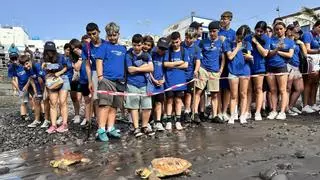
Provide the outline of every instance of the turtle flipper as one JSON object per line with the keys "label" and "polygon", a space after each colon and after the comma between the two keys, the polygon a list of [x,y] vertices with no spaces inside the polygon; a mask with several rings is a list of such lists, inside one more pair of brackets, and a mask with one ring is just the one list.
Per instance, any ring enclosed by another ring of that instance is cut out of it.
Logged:
{"label": "turtle flipper", "polygon": [[140,176],[142,179],[148,179],[149,177],[152,173],[152,171],[150,169],[146,168],[141,168],[136,170],[136,175]]}

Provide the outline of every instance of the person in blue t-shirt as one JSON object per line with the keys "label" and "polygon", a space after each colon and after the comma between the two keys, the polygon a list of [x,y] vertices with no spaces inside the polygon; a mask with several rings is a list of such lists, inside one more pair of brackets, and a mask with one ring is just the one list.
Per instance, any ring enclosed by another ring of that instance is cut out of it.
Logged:
{"label": "person in blue t-shirt", "polygon": [[[200,80],[196,81],[195,84],[196,90],[194,108],[195,113],[194,118],[195,122],[199,122],[200,118],[198,114],[198,108],[200,101],[201,94],[202,94],[206,87],[209,92],[210,92],[211,96],[212,112],[213,118],[213,122],[220,123],[225,122],[220,118],[218,116],[218,109],[219,105],[218,98],[218,94],[220,89],[219,86],[219,79],[224,67],[225,63],[225,57],[223,51],[223,41],[219,38],[218,33],[220,28],[219,21],[214,21],[209,24],[209,38],[201,41],[200,44],[201,54],[202,52],[201,66],[198,72],[198,76]],[[221,63],[220,61],[221,58]]]}
{"label": "person in blue t-shirt", "polygon": [[30,84],[32,88],[29,88],[29,93],[32,95],[34,104],[35,119],[32,123],[28,125],[28,127],[33,128],[34,128],[41,124],[40,118],[41,112],[41,102],[43,98],[44,82],[44,72],[42,71],[41,64],[39,63],[32,63],[30,57],[27,55],[22,55],[19,60],[19,63],[23,66],[26,73],[29,78]]}
{"label": "person in blue t-shirt", "polygon": [[249,33],[246,25],[242,25],[236,32],[236,40],[232,41],[226,40],[224,43],[224,50],[226,54],[229,61],[228,63],[229,77],[228,75],[231,94],[231,98],[230,107],[231,116],[228,122],[230,124],[234,124],[234,120],[237,119],[235,110],[238,103],[238,92],[240,92],[240,123],[242,124],[247,123],[246,119],[247,119],[246,115],[247,111],[247,94],[250,77],[250,64],[253,60],[251,53],[252,48],[250,43],[244,39]]}
{"label": "person in blue t-shirt", "polygon": [[142,49],[143,51],[148,53],[151,54],[152,50],[153,50],[155,45],[154,40],[151,36],[147,35],[143,37],[143,47]]}
{"label": "person in blue t-shirt", "polygon": [[191,23],[189,27],[192,28],[194,28],[195,29],[197,34],[196,39],[194,43],[196,46],[199,46],[200,42],[202,38],[203,29],[202,26],[203,23],[200,23],[196,21],[195,21]]}
{"label": "person in blue t-shirt", "polygon": [[178,84],[187,83],[186,72],[187,67],[188,69],[189,58],[188,51],[181,46],[181,37],[179,32],[173,32],[171,35],[171,46],[169,49],[169,58],[164,60],[165,74],[165,88],[174,87],[174,89],[166,92],[167,103],[166,107],[167,111],[167,119],[166,130],[172,130],[173,116],[172,118],[173,106],[175,113],[176,117],[176,121],[175,126],[177,130],[182,130],[183,128],[181,124],[181,111],[183,103],[182,99],[184,96],[184,92],[188,87],[185,85],[178,87],[174,86]]}
{"label": "person in blue t-shirt", "polygon": [[[104,46],[96,53],[96,59],[98,82],[98,91],[124,92],[125,88],[125,63],[126,47],[118,43],[119,39],[120,31],[120,27],[116,23],[112,22],[107,24],[105,28],[106,33],[108,42],[100,46]],[[108,136],[119,138],[121,136],[118,130],[114,126],[116,119],[117,108],[123,108],[123,97],[119,96],[115,96],[99,93],[98,92],[99,106],[99,120],[98,139],[105,142],[109,140]],[[107,132],[106,129],[106,124],[107,126]]]}
{"label": "person in blue t-shirt", "polygon": [[[220,21],[220,27],[221,27],[218,34],[220,38],[223,42],[227,40],[231,42],[235,41],[236,37],[236,33],[231,27],[231,22],[233,17],[233,13],[229,11],[226,11],[221,14]],[[227,112],[230,102],[230,91],[228,79],[221,79],[220,82],[220,87],[221,93],[219,93],[219,99],[222,99],[221,112],[222,113],[219,113],[221,117],[224,121],[228,121],[229,119]],[[229,73],[228,71],[228,67],[226,64],[221,75],[221,77],[227,77]],[[228,62],[227,56],[226,58],[226,62]]]}
{"label": "person in blue t-shirt", "polygon": [[15,45],[13,42],[8,50],[9,55],[11,53],[15,53],[19,54],[20,53],[18,49]]}
{"label": "person in blue t-shirt", "polygon": [[[301,73],[299,69],[300,61],[300,54],[301,54],[306,57],[307,55],[307,50],[304,44],[301,40],[299,40],[300,36],[299,33],[293,24],[291,24],[287,26],[286,36],[291,39],[295,42],[294,47],[294,52],[293,56],[289,61],[287,65],[289,73],[287,86],[287,90],[289,99],[287,110],[288,114],[292,116],[296,116],[302,112],[295,107],[297,101],[304,89],[304,85]],[[294,87],[292,92],[292,86]]]}
{"label": "person in blue t-shirt", "polygon": [[[272,99],[271,103],[271,107],[272,111],[269,114],[267,118],[270,119],[275,119],[282,120],[286,119],[286,114],[285,112],[288,100],[287,91],[287,84],[288,76],[287,63],[289,59],[293,57],[294,51],[294,42],[290,39],[285,37],[286,26],[283,22],[279,22],[274,25],[275,36],[271,38],[270,49],[267,58],[266,68],[267,72],[272,73],[281,73],[278,75],[269,74],[266,78],[270,88],[271,98]],[[278,115],[277,111],[278,93],[279,92],[281,96],[281,103],[280,107],[282,107]]]}
{"label": "person in blue t-shirt", "polygon": [[97,90],[98,84],[98,79],[96,69],[96,61],[97,57],[96,55],[99,50],[100,52],[100,49],[104,49],[103,46],[106,42],[106,41],[100,38],[100,31],[98,25],[94,23],[88,23],[86,27],[86,32],[87,34],[90,38],[90,43],[83,46],[82,56],[86,62],[86,69],[88,80],[88,84],[90,92],[92,96],[93,104],[93,112],[94,112],[97,119],[99,119],[98,110],[99,107],[98,102]]}
{"label": "person in blue t-shirt", "polygon": [[311,63],[309,67],[311,67],[308,75],[306,75],[304,79],[305,87],[303,99],[304,106],[302,110],[304,112],[311,113],[317,111],[319,111],[320,109],[316,104],[316,96],[318,88],[319,78],[319,73],[320,49],[320,20],[318,20],[313,26],[312,30],[308,32],[303,33],[302,38],[301,38],[305,45],[307,49],[308,56],[312,58]]}
{"label": "person in blue t-shirt", "polygon": [[256,24],[255,29],[255,33],[252,35],[247,36],[247,40],[251,43],[252,47],[253,62],[251,65],[251,70],[253,75],[257,75],[252,78],[255,92],[256,96],[256,110],[254,119],[257,121],[262,120],[261,111],[264,98],[263,93],[263,89],[264,75],[266,72],[266,57],[268,54],[270,47],[270,39],[265,33],[267,30],[267,23],[263,21],[260,21]]}
{"label": "person in blue t-shirt", "polygon": [[[198,36],[197,35],[197,31],[193,28],[191,27],[186,30],[185,35],[185,39],[182,45],[188,52],[189,57],[190,61],[189,60],[187,71],[186,69],[186,74],[187,82],[191,81],[193,78],[197,76],[199,71],[200,65],[200,59],[202,58],[201,53],[199,46],[195,44],[195,42]],[[184,118],[183,118],[185,122],[191,122],[191,104],[193,92],[194,84],[193,82],[188,84],[187,89],[185,92],[184,103],[185,110],[184,111]]]}
{"label": "person in blue t-shirt", "polygon": [[164,95],[163,90],[164,92],[164,86],[165,78],[163,64],[165,60],[169,58],[168,51],[170,45],[169,43],[169,39],[163,37],[159,39],[157,43],[157,47],[155,48],[151,51],[151,55],[154,67],[154,70],[152,74],[151,72],[151,78],[153,82],[154,86],[154,90],[153,93],[160,93],[153,96],[154,109],[155,125],[155,131],[163,131],[165,130],[161,121],[162,109],[162,108],[164,104]]}
{"label": "person in blue t-shirt", "polygon": [[[80,103],[82,97],[84,98],[85,106],[85,115],[80,125],[83,126],[87,123],[86,122],[90,120],[92,116],[92,97],[90,96],[90,92],[88,84],[88,79],[86,71],[86,62],[87,61],[83,60],[82,54],[85,44],[83,44],[77,39],[73,39],[69,42],[70,44],[70,57],[73,63],[73,65],[75,72],[79,74],[78,81],[80,87],[75,86],[76,93],[74,98],[77,98]],[[80,123],[80,119],[74,119],[74,124]],[[71,87],[76,84],[75,79],[71,85]],[[79,96],[78,91],[80,91],[80,95]]]}
{"label": "person in blue t-shirt", "polygon": [[[132,45],[133,47],[132,51],[128,51],[126,55],[126,64],[128,72],[127,79],[127,92],[130,93],[147,94],[147,78],[144,73],[148,73],[153,72],[153,65],[151,57],[149,54],[142,51],[143,43],[143,38],[141,34],[135,34],[132,38]],[[154,135],[154,131],[153,131],[147,127],[149,120],[151,112],[152,106],[152,102],[151,97],[147,96],[127,96],[125,106],[130,111],[133,123],[135,129],[134,133],[135,137],[139,137],[143,133],[147,135]],[[142,127],[140,132],[139,125],[139,111],[140,107],[142,110]]]}
{"label": "person in blue t-shirt", "polygon": [[9,56],[10,62],[9,60],[8,67],[8,78],[11,79],[12,88],[13,92],[13,95],[16,95],[19,91],[14,85],[14,83],[18,83],[17,80],[17,78],[13,76],[13,72],[14,73],[16,68],[18,64],[18,60],[19,54],[14,52],[15,53],[10,53]]}

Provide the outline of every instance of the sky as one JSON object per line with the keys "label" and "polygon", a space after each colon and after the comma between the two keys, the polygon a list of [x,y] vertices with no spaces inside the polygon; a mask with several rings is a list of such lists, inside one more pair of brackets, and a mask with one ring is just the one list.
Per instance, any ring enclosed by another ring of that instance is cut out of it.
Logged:
{"label": "sky", "polygon": [[87,23],[94,22],[99,25],[101,32],[104,32],[104,28],[107,23],[113,21],[119,24],[121,28],[120,32],[122,38],[127,38],[136,33],[149,33],[161,35],[164,29],[170,25],[175,23],[184,18],[190,16],[191,12],[195,12],[197,16],[215,19],[219,19],[221,13],[227,10],[232,11],[234,15],[232,26],[235,29],[243,24],[247,24],[252,27],[260,20],[264,20],[270,24],[274,18],[278,16],[277,7],[280,9],[280,16],[282,16],[297,12],[304,6],[311,8],[320,7],[320,1],[316,0],[251,0],[196,0],[192,1],[188,0],[161,0],[157,1],[147,0],[117,0],[113,1],[109,0],[53,0],[49,1],[45,0],[29,0],[27,3],[23,0],[15,0],[13,4],[10,0],[1,1],[0,20],[0,25],[16,25],[25,27],[31,37],[38,37],[45,40],[80,38],[85,32],[85,27]]}

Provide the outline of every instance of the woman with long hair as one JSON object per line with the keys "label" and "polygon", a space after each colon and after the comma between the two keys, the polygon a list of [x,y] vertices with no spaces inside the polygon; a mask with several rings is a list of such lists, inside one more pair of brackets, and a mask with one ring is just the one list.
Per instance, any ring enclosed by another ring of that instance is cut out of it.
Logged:
{"label": "woman with long hair", "polygon": [[[56,47],[54,43],[50,41],[45,43],[44,48],[43,58],[44,62],[43,66],[46,72],[46,81],[51,77],[61,77],[63,81],[63,84],[61,88],[52,90],[47,88],[48,93],[49,97],[50,109],[50,113],[51,125],[47,131],[49,134],[57,132],[64,132],[68,131],[68,127],[67,123],[68,117],[68,111],[67,102],[68,92],[70,89],[70,85],[68,77],[65,73],[66,73],[67,69],[67,64],[64,57],[57,52]],[[57,128],[57,111],[58,101],[59,103],[60,109],[63,122],[61,126]]]}
{"label": "woman with long hair", "polygon": [[243,39],[249,34],[247,26],[243,25],[236,32],[236,40],[232,42],[229,41],[225,42],[224,47],[226,53],[229,60],[228,66],[229,74],[229,82],[231,94],[231,98],[230,107],[231,116],[228,122],[230,124],[234,124],[234,120],[237,119],[235,110],[237,105],[238,99],[238,92],[240,92],[240,123],[242,124],[247,123],[246,119],[247,119],[246,115],[247,105],[247,96],[248,86],[250,77],[250,63],[253,59],[251,52],[252,47],[250,43]]}
{"label": "woman with long hair", "polygon": [[[282,22],[277,22],[274,26],[275,35],[271,39],[270,50],[267,57],[267,62],[266,64],[267,72],[270,73],[266,78],[270,89],[271,97],[271,110],[272,110],[269,114],[267,118],[271,119],[286,120],[286,114],[285,112],[288,100],[287,92],[287,88],[288,72],[286,63],[289,59],[293,57],[294,49],[294,42],[290,39],[285,36],[286,29],[286,25]],[[281,109],[279,113],[277,111],[278,95],[278,91],[280,92],[281,100],[280,107]]]}

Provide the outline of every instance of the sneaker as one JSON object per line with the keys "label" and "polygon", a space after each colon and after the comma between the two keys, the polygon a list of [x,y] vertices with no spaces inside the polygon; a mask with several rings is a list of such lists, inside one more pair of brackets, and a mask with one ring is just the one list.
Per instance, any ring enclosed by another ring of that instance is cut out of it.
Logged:
{"label": "sneaker", "polygon": [[299,114],[295,112],[290,109],[289,109],[287,113],[288,113],[289,116],[297,116]]}
{"label": "sneaker", "polygon": [[110,138],[110,136],[116,138],[120,138],[121,136],[121,135],[117,130],[115,127],[112,127],[110,131],[107,132],[107,134]]}
{"label": "sneaker", "polygon": [[136,138],[137,138],[143,135],[143,134],[139,128],[136,128],[133,133]]}
{"label": "sneaker", "polygon": [[320,111],[320,107],[315,104],[311,107],[314,111]]}
{"label": "sneaker", "polygon": [[154,127],[155,131],[164,131],[165,130],[161,122],[157,122]]}
{"label": "sneaker", "polygon": [[194,116],[194,122],[198,124],[202,121],[201,120],[199,116],[199,114],[195,113]]}
{"label": "sneaker", "polygon": [[214,123],[223,124],[225,121],[219,118],[221,117],[217,116],[213,118],[212,121]]}
{"label": "sneaker", "polygon": [[298,108],[294,107],[291,108],[292,111],[297,113],[300,114],[302,113]]}
{"label": "sneaker", "polygon": [[155,135],[155,132],[151,129],[150,129],[147,127],[142,127],[141,131],[142,129],[142,133],[144,133],[146,135],[151,136]]}
{"label": "sneaker", "polygon": [[75,124],[79,124],[81,120],[80,121],[80,116],[78,115],[76,115],[73,120],[74,125]]}
{"label": "sneaker", "polygon": [[184,113],[184,120],[186,123],[190,123],[191,121],[191,117],[190,113]]}
{"label": "sneaker", "polygon": [[284,112],[280,112],[276,117],[277,120],[285,120],[286,118],[286,114]]}
{"label": "sneaker", "polygon": [[30,119],[30,118],[27,114],[25,117],[25,121],[29,121]]}
{"label": "sneaker", "polygon": [[109,141],[109,139],[105,131],[106,130],[104,130],[100,128],[99,128],[97,132],[97,139],[103,142],[105,142]]}
{"label": "sneaker", "polygon": [[182,130],[183,128],[180,122],[176,122],[175,125],[176,129],[178,130]]}
{"label": "sneaker", "polygon": [[[203,122],[207,121],[205,113],[201,112],[199,115],[200,120]],[[197,121],[196,123],[198,123]]]}
{"label": "sneaker", "polygon": [[147,126],[148,129],[151,130],[152,130],[152,127],[150,123],[148,123]]}
{"label": "sneaker", "polygon": [[57,125],[61,125],[63,121],[61,116],[57,119],[56,123]]}
{"label": "sneaker", "polygon": [[235,119],[233,120],[239,120],[239,116],[238,113],[235,113],[233,118]]}
{"label": "sneaker", "polygon": [[234,122],[236,114],[235,114],[231,115],[231,116],[228,121],[228,124],[234,124]]}
{"label": "sneaker", "polygon": [[[80,126],[85,126],[87,124],[87,120],[86,119],[82,119],[84,120],[80,123]],[[80,122],[79,120],[78,124]],[[75,121],[74,122],[75,124]]]}
{"label": "sneaker", "polygon": [[45,131],[49,134],[51,134],[57,132],[56,129],[57,131],[57,127],[55,126],[50,126],[50,128]]}
{"label": "sneaker", "polygon": [[34,120],[30,125],[29,123],[28,127],[33,128],[34,128],[41,124],[41,122],[37,120]]}
{"label": "sneaker", "polygon": [[167,122],[166,125],[165,129],[168,130],[172,130],[172,123],[171,122]]}
{"label": "sneaker", "polygon": [[60,133],[67,132],[68,130],[68,128],[67,124],[62,124],[61,126],[56,129],[56,131]]}
{"label": "sneaker", "polygon": [[273,112],[270,112],[267,118],[267,119],[272,120],[274,120],[278,114],[276,111],[271,111]]}
{"label": "sneaker", "polygon": [[246,124],[247,123],[246,119],[246,115],[241,115],[239,119],[240,120],[240,124]]}
{"label": "sneaker", "polygon": [[261,121],[262,120],[262,116],[261,113],[255,113],[255,121]]}
{"label": "sneaker", "polygon": [[225,121],[229,121],[230,118],[227,113],[223,113],[222,115],[222,119]]}
{"label": "sneaker", "polygon": [[51,122],[48,120],[44,120],[43,125],[42,123],[41,128],[48,128],[49,127]]}
{"label": "sneaker", "polygon": [[302,108],[302,112],[310,113],[314,113],[315,111],[310,107],[312,106],[307,105],[306,106]]}

